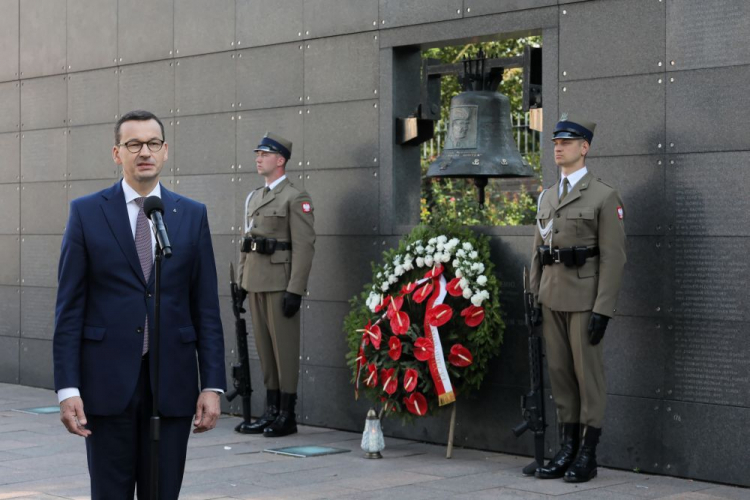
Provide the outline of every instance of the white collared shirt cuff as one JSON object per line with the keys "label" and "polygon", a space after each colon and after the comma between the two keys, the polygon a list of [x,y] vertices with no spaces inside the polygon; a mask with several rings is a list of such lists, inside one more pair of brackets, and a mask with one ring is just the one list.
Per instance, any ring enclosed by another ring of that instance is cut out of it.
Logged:
{"label": "white collared shirt cuff", "polygon": [[206,388],[202,390],[202,392],[206,392],[208,391],[215,392],[220,394],[224,394],[224,390],[216,388]]}
{"label": "white collared shirt cuff", "polygon": [[58,403],[62,403],[66,399],[73,397],[80,397],[80,392],[78,388],[73,387],[69,388],[65,388],[61,389],[57,392],[58,399]]}

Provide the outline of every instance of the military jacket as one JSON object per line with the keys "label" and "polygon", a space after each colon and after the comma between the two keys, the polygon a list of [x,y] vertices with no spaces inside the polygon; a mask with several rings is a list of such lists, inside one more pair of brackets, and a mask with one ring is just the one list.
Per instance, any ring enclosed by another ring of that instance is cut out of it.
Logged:
{"label": "military jacket", "polygon": [[291,242],[291,250],[277,250],[270,255],[255,252],[241,253],[239,265],[239,282],[242,288],[250,292],[288,291],[300,295],[305,295],[313,258],[315,237],[313,208],[311,199],[306,191],[293,185],[287,177],[264,196],[264,187],[254,191],[248,203],[245,216],[248,219],[245,226],[251,229],[244,236],[275,238],[279,242]]}
{"label": "military jacket", "polygon": [[[538,303],[553,310],[567,312],[590,311],[610,317],[615,315],[617,297],[621,284],[626,259],[623,203],[617,191],[588,172],[571,190],[561,203],[556,185],[545,191],[538,209],[530,278],[530,285]],[[543,267],[537,248],[541,245],[563,248],[578,246],[599,247],[600,255],[588,258],[582,267],[568,267],[561,262]],[[539,226],[546,227],[550,220],[552,225],[544,241]]]}

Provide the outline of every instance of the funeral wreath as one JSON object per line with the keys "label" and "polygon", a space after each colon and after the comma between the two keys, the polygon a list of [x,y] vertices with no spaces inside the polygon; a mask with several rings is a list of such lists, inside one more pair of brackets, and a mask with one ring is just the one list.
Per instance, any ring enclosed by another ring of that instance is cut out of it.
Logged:
{"label": "funeral wreath", "polygon": [[407,418],[430,415],[441,406],[449,404],[479,388],[487,370],[489,360],[499,353],[504,327],[500,314],[498,282],[490,259],[489,238],[462,226],[440,227],[421,225],[400,241],[398,247],[384,252],[382,264],[372,264],[373,280],[360,295],[351,300],[351,310],[344,323],[350,350],[346,357],[352,370],[356,398],[361,392],[381,406],[386,415],[396,415]]}

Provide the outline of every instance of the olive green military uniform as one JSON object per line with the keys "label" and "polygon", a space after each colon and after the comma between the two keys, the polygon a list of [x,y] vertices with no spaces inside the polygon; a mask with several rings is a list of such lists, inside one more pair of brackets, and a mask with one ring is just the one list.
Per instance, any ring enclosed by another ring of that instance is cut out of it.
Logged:
{"label": "olive green military uniform", "polygon": [[304,297],[313,259],[315,237],[312,201],[307,192],[293,185],[287,178],[266,193],[263,187],[255,190],[250,197],[246,210],[246,227],[250,227],[245,237],[275,238],[279,243],[291,243],[291,249],[277,250],[271,255],[251,251],[241,254],[239,267],[241,287],[248,292],[249,305],[257,348],[267,390],[280,390],[284,393],[296,394],[299,373],[300,339],[300,313],[290,318],[284,317],[282,305],[285,290]]}
{"label": "olive green military uniform", "polygon": [[[543,310],[543,328],[550,379],[559,419],[563,423],[579,423],[600,428],[604,417],[606,394],[602,344],[590,345],[588,327],[592,312],[611,317],[615,315],[617,297],[626,260],[623,204],[617,191],[588,172],[573,187],[561,203],[557,184],[544,192],[537,213],[538,226],[546,228],[552,223],[544,241],[538,227],[536,231],[530,277],[532,290]],[[600,255],[590,256],[580,268],[559,263],[543,266],[537,249],[541,244],[560,248],[581,247],[598,247]]]}

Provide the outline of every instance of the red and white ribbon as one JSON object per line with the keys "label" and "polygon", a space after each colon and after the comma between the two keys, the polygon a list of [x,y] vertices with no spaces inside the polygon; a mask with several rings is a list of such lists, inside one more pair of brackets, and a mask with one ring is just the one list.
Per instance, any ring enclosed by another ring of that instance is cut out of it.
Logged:
{"label": "red and white ribbon", "polygon": [[[428,314],[425,313],[424,329],[426,337],[432,341],[434,350],[431,358],[429,359],[428,364],[430,371],[438,396],[440,406],[449,404],[455,401],[455,396],[445,362],[440,338],[438,328],[429,324],[428,319]],[[438,278],[432,278],[433,284],[433,292],[427,303],[426,312],[435,306],[442,304],[446,296],[446,280],[441,273]],[[426,281],[426,279],[419,282]]]}

